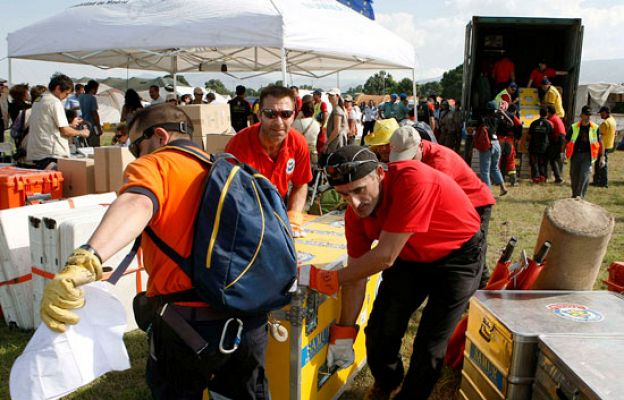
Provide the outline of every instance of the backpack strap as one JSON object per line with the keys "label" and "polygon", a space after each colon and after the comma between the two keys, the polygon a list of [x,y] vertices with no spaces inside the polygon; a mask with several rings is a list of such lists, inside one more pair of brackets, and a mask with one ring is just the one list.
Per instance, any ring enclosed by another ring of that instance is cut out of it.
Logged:
{"label": "backpack strap", "polygon": [[158,152],[172,150],[183,152],[187,154],[191,155],[197,159],[210,166],[214,163],[211,155],[193,146],[181,143],[178,141],[173,142],[160,148],[153,152],[153,154]]}
{"label": "backpack strap", "polygon": [[130,251],[124,258],[108,279],[108,282],[115,285],[122,276],[127,269],[131,262],[133,260],[137,253],[141,243],[141,234],[136,239]]}

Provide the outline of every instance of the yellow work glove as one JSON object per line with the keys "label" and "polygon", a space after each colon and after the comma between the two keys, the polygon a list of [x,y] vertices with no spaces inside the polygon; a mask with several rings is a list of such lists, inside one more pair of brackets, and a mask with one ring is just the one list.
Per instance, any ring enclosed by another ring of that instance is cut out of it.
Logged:
{"label": "yellow work glove", "polygon": [[290,210],[292,211],[288,211],[288,215],[289,221],[294,238],[299,238],[305,236],[305,232],[303,228],[303,213]]}
{"label": "yellow work glove", "polygon": [[84,306],[84,291],[78,287],[102,278],[102,266],[97,256],[84,249],[76,249],[68,259],[62,271],[54,277],[50,283],[46,285],[41,303],[40,315],[41,319],[50,329],[62,333],[66,331],[66,324],[74,324],[78,323],[79,319],[78,315],[70,311]]}

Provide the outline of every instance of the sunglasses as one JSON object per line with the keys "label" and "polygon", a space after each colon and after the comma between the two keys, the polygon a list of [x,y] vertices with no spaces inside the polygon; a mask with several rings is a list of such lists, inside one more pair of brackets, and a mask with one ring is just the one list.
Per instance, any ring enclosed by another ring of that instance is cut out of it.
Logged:
{"label": "sunglasses", "polygon": [[142,135],[134,141],[130,143],[128,147],[130,152],[135,158],[139,158],[140,154],[140,149],[139,147],[142,141],[151,138],[154,134],[156,128],[161,128],[165,129],[169,131],[175,131],[191,135],[192,135],[193,129],[184,122],[180,122],[178,123],[170,123],[158,124],[150,127],[143,131]]}
{"label": "sunglasses", "polygon": [[276,119],[278,116],[283,119],[287,119],[294,115],[294,111],[292,110],[280,110],[265,109],[261,110],[263,116],[269,119]]}
{"label": "sunglasses", "polygon": [[379,162],[376,160],[362,160],[358,161],[345,162],[338,164],[333,165],[329,165],[325,167],[325,171],[329,177],[333,180],[340,181],[345,181],[351,182],[352,180],[351,175],[355,173],[360,166],[367,163],[373,163],[377,164]]}

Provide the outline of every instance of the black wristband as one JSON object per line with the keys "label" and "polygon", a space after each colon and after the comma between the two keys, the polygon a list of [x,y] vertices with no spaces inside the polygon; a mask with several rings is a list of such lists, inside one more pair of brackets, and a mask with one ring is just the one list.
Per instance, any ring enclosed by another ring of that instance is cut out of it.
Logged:
{"label": "black wristband", "polygon": [[83,249],[89,252],[98,258],[98,259],[101,265],[103,263],[102,259],[98,252],[92,246],[88,244],[84,244],[78,248]]}

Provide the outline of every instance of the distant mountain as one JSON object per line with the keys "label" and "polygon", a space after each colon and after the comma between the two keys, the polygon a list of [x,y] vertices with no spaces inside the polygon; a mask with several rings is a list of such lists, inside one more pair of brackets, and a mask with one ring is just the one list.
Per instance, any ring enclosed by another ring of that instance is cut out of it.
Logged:
{"label": "distant mountain", "polygon": [[624,83],[624,59],[613,59],[611,60],[595,60],[583,61],[581,65],[580,84],[598,83],[617,83],[619,84]]}

